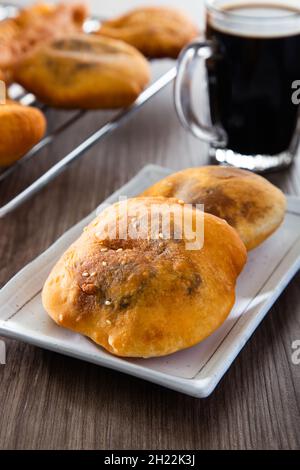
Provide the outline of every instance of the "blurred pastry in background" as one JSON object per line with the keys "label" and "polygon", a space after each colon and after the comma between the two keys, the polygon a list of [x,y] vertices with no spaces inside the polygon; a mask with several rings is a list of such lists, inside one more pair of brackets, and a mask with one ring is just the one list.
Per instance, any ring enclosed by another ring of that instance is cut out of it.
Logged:
{"label": "blurred pastry in background", "polygon": [[262,177],[251,172],[235,168],[219,166],[206,166],[186,169],[168,176],[144,191],[141,195],[150,197],[159,196],[179,198],[186,203],[195,204],[204,204],[204,211],[224,219],[236,229],[248,250],[255,248],[271,235],[279,226],[284,219],[286,204],[285,196],[279,189]]}
{"label": "blurred pastry in background", "polygon": [[[247,257],[246,250],[236,231],[224,221],[212,215],[201,213],[201,221],[204,232],[204,245],[194,249],[187,249],[188,235],[183,235],[180,239],[175,236],[182,221],[183,207],[176,199],[164,198],[133,198],[109,206],[85,229],[79,239],[72,244],[53,268],[43,288],[42,297],[45,310],[58,325],[87,336],[113,354],[120,356],[139,357],[149,357],[162,356],[193,346],[211,334],[225,321],[235,301],[235,287],[238,276],[244,266]],[[197,218],[201,212],[192,207],[184,208],[186,221],[190,221],[190,227],[198,227]],[[152,224],[156,216],[170,216],[170,225],[149,225],[150,215]],[[137,237],[133,227],[138,227]],[[121,236],[116,239],[116,229]],[[186,225],[184,232],[189,232]]]}
{"label": "blurred pastry in background", "polygon": [[122,40],[134,46],[146,56],[150,58],[160,58],[164,57],[177,58],[182,48],[200,33],[196,24],[190,18],[180,11],[175,9],[162,7],[140,7],[117,18],[103,22],[99,30],[98,34]]}
{"label": "blurred pastry in background", "polygon": [[48,3],[38,3],[23,9],[19,13],[15,18],[6,19],[0,22],[0,68],[8,83],[11,78],[11,68],[28,52],[29,52],[37,45],[45,42],[63,34],[66,35],[76,32],[82,31],[83,23],[88,14],[88,10],[84,3],[60,3],[56,5]]}
{"label": "blurred pastry in background", "polygon": [[1,68],[0,70],[0,81],[6,82],[5,81],[5,77],[4,72],[1,71]]}
{"label": "blurred pastry in background", "polygon": [[19,103],[9,100],[7,100],[5,104],[0,104],[0,127],[1,131],[0,148],[0,166],[8,166],[12,164],[30,150],[34,145],[38,143],[45,133],[46,125],[46,121],[42,112],[36,108],[20,105]]}
{"label": "blurred pastry in background", "polygon": [[[15,20],[18,26],[22,28],[37,25],[45,27],[45,32],[49,27],[50,22],[52,26],[56,26],[60,31],[69,32],[76,30],[81,29],[84,21],[89,13],[87,3],[83,1],[68,1],[55,4],[54,3],[38,2],[28,7],[21,10]],[[48,22],[48,25],[41,25],[42,21]],[[56,34],[57,30],[53,32]]]}
{"label": "blurred pastry in background", "polygon": [[0,22],[0,72],[1,80],[3,80],[7,83],[10,81],[11,67],[15,60],[15,50],[14,41],[18,34],[19,29],[16,23],[15,19],[7,19]]}
{"label": "blurred pastry in background", "polygon": [[150,80],[150,70],[148,62],[141,53],[131,46],[122,41],[100,36],[81,34],[77,34],[63,38],[57,39],[35,49],[16,65],[14,72],[14,79],[29,91],[35,94],[39,100],[54,107],[91,109],[118,108],[130,105],[138,96]]}

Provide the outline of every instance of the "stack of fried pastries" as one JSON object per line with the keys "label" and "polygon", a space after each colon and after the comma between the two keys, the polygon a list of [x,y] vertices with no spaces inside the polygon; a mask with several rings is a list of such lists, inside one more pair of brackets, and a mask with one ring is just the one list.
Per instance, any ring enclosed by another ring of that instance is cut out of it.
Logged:
{"label": "stack of fried pastries", "polygon": [[134,10],[123,17],[104,22],[96,35],[83,34],[83,23],[87,16],[87,11],[83,4],[63,4],[55,5],[40,3],[22,10],[16,18],[0,22],[0,69],[8,81],[13,80],[18,82],[44,102],[56,107],[94,109],[122,107],[127,106],[133,102],[150,80],[150,70],[147,61],[143,59],[142,54],[148,57],[177,57],[180,51],[198,32],[197,26],[185,15],[175,9],[165,8],[141,8]]}
{"label": "stack of fried pastries", "polygon": [[[62,256],[51,272],[44,286],[42,297],[45,310],[58,325],[83,334],[114,355],[145,358],[166,355],[193,346],[213,333],[227,319],[235,300],[235,288],[238,276],[246,263],[247,251],[261,243],[276,230],[284,218],[285,208],[285,198],[282,192],[263,178],[241,170],[213,166],[185,170],[165,178],[147,190],[139,197],[117,203],[107,208],[85,229],[80,237]],[[178,223],[183,218],[190,221],[192,233],[203,234],[203,243],[190,249],[188,232],[178,230]],[[161,225],[148,226],[155,216],[161,221]],[[204,212],[200,210],[198,204],[204,204]],[[163,224],[161,220],[168,220],[168,224]],[[202,224],[198,225],[200,213]]]}
{"label": "stack of fried pastries", "polygon": [[61,3],[57,5],[49,3],[38,3],[23,9],[22,9],[16,17],[7,19],[0,22],[0,70],[8,83],[12,78],[14,66],[27,54],[40,45],[52,39],[62,35],[66,35],[83,30],[81,29],[88,12],[84,3]]}
{"label": "stack of fried pastries", "polygon": [[[0,80],[8,85],[11,81],[15,80],[15,70],[20,63],[42,45],[57,37],[66,36],[82,30],[82,26],[87,14],[87,9],[83,3],[62,3],[57,5],[45,3],[38,3],[20,11],[16,17],[7,19],[0,22]],[[22,106],[8,99],[5,104],[0,104],[1,139],[0,146],[0,166],[8,166],[12,164],[32,148],[44,135],[46,124],[44,116],[40,110],[30,107]]]}

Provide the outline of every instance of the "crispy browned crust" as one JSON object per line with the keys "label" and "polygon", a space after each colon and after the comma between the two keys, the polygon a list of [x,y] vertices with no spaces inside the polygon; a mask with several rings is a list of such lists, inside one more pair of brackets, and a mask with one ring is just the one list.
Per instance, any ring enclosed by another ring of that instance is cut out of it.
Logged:
{"label": "crispy browned crust", "polygon": [[177,197],[187,203],[197,204],[204,204],[204,211],[224,219],[236,229],[248,250],[255,248],[273,233],[284,219],[286,204],[285,196],[279,189],[262,177],[253,173],[244,170],[219,166],[208,166],[197,168],[190,168],[168,176],[143,192],[140,196],[152,196]]}
{"label": "crispy browned crust", "polygon": [[99,30],[99,34],[122,40],[132,45],[141,51],[146,57],[156,58],[165,57],[176,58],[184,46],[199,34],[198,27],[190,18],[180,11],[172,8],[156,7],[142,7],[132,11],[115,19],[104,22]]}
{"label": "crispy browned crust", "polygon": [[44,135],[46,127],[46,121],[43,113],[39,110],[33,107],[23,106],[18,103],[8,100],[6,104],[0,105],[0,127],[1,131],[0,148],[0,166],[8,166],[12,164],[32,148]]}
{"label": "crispy browned crust", "polygon": [[11,81],[11,71],[15,64],[38,45],[46,42],[62,34],[66,35],[81,31],[84,20],[88,13],[85,3],[61,3],[57,5],[49,3],[37,3],[27,8],[22,9],[16,18],[11,18],[0,22],[0,68],[5,76],[6,82]]}
{"label": "crispy browned crust", "polygon": [[56,39],[52,42],[40,47],[18,64],[14,73],[14,78],[28,90],[32,92],[43,102],[55,107],[92,109],[111,108],[117,108],[129,105],[135,100],[150,80],[150,69],[147,61],[138,51],[126,43],[105,37],[78,34],[65,38]]}
{"label": "crispy browned crust", "polygon": [[[85,335],[115,355],[137,357],[148,357],[165,355],[194,345],[212,333],[227,317],[234,303],[236,280],[246,261],[246,250],[236,231],[224,221],[209,214],[204,214],[204,247],[199,250],[187,250],[185,240],[164,239],[165,232],[155,240],[148,238],[150,233],[143,225],[145,208],[149,211],[152,204],[164,204],[168,208],[171,204],[175,214],[182,213],[182,207],[175,199],[157,198],[136,198],[127,201],[131,213],[141,214],[133,218],[127,218],[119,203],[107,208],[89,225],[80,237],[63,255],[51,272],[43,288],[42,298],[45,309],[57,324]],[[118,214],[118,229],[127,234],[128,239],[116,239],[111,229],[113,217]],[[131,237],[129,231],[133,224],[142,228],[138,240]],[[188,208],[194,224],[197,211],[193,208]],[[171,226],[177,225],[171,216]]]}

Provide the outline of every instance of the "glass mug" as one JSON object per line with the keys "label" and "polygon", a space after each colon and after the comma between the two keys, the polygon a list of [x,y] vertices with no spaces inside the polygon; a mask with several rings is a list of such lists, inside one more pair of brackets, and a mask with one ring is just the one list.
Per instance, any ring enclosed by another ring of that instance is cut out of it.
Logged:
{"label": "glass mug", "polygon": [[[182,124],[197,137],[210,144],[209,155],[214,161],[260,172],[276,169],[290,165],[297,150],[299,142],[297,129],[299,108],[298,101],[293,99],[295,85],[300,84],[300,0],[260,0],[206,0],[206,40],[196,40],[185,48],[179,57],[177,77],[175,83],[175,103],[177,112]],[[196,115],[192,103],[192,79],[196,64],[201,65],[205,84],[201,83],[201,95],[202,109],[205,102],[209,104],[205,118],[200,120]]]}

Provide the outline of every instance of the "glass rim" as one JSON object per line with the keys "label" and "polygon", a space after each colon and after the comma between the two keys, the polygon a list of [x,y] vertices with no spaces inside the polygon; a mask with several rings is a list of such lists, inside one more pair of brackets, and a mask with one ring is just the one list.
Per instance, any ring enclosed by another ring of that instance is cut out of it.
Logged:
{"label": "glass rim", "polygon": [[[288,13],[284,13],[275,17],[265,17],[254,15],[249,15],[245,16],[241,14],[234,11],[234,7],[239,5],[229,1],[226,4],[228,9],[222,8],[222,5],[218,5],[216,0],[205,0],[205,6],[208,11],[222,16],[226,16],[231,18],[231,19],[246,23],[247,22],[257,21],[267,23],[276,23],[276,22],[293,20],[296,18],[300,18],[300,5],[298,10],[293,11],[291,5],[291,11]],[[260,2],[253,0],[254,1],[248,0],[246,5],[249,6],[259,6]],[[280,5],[284,8],[284,1],[282,0],[281,2],[274,0],[274,2],[270,3],[269,6],[273,6]],[[268,3],[264,4],[267,8]]]}

